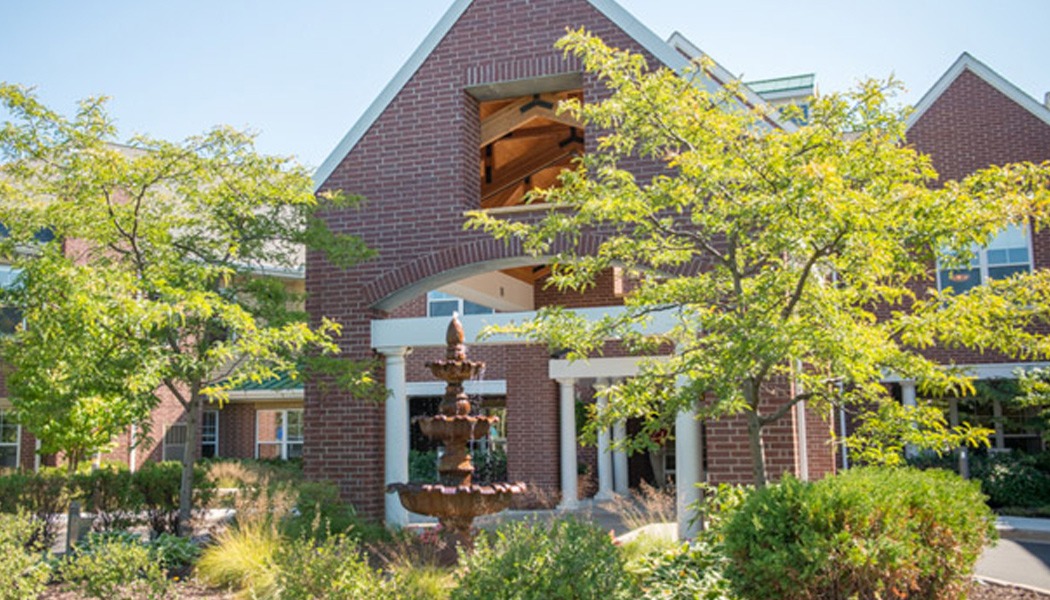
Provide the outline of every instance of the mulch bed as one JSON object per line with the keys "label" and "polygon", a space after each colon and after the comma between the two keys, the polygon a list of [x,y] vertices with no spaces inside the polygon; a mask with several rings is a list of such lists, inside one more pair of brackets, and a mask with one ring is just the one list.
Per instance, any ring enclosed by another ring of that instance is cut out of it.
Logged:
{"label": "mulch bed", "polygon": [[[971,586],[967,596],[969,600],[1050,600],[1050,595],[1044,594],[1021,588],[979,581],[975,581]],[[175,586],[175,592],[172,597],[182,600],[231,600],[235,598],[235,594],[218,591],[201,586],[193,582],[181,582]],[[87,597],[73,591],[67,591],[59,586],[52,586],[39,600],[82,600]]]}

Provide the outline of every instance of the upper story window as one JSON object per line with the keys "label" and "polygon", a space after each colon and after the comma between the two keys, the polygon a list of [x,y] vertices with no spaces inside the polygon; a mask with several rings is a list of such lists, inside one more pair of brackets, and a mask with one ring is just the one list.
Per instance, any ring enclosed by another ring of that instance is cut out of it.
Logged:
{"label": "upper story window", "polygon": [[[23,315],[20,309],[10,306],[0,306],[0,335],[9,335],[14,334],[16,330],[23,322]],[[11,289],[15,284],[21,271],[8,265],[0,265],[0,289]]]}
{"label": "upper story window", "polygon": [[441,317],[452,316],[454,312],[460,315],[491,314],[495,312],[494,309],[452,295],[437,291],[428,292],[427,299],[427,317]]}
{"label": "upper story window", "polygon": [[1031,241],[1027,229],[1014,225],[1010,225],[994,238],[986,247],[974,250],[974,255],[968,267],[956,269],[945,269],[938,266],[938,283],[940,290],[950,287],[957,293],[962,293],[989,280],[1007,278],[1014,274],[1031,272],[1032,266]]}

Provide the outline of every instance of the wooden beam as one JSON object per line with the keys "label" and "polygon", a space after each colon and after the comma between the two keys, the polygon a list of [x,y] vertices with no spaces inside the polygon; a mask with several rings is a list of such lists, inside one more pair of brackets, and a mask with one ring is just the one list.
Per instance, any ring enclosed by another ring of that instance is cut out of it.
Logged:
{"label": "wooden beam", "polygon": [[[582,128],[584,126],[569,114],[557,114],[556,107],[559,100],[553,95],[548,94],[537,97],[524,97],[513,102],[482,121],[480,145],[483,147],[503,137],[509,133],[539,119],[544,119],[572,127]],[[548,109],[544,104],[553,105]]]}
{"label": "wooden beam", "polygon": [[555,146],[539,153],[531,153],[504,166],[494,172],[492,183],[482,186],[482,201],[501,192],[509,187],[515,186],[530,175],[554,165],[564,162],[581,153],[583,149],[582,145],[575,142],[564,147]]}

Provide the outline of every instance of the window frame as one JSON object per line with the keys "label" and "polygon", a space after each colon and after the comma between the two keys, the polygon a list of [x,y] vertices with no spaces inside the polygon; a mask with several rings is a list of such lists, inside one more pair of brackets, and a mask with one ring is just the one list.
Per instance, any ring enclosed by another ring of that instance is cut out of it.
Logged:
{"label": "window frame", "polygon": [[[495,309],[467,300],[457,296],[436,290],[432,290],[426,294],[426,312],[428,318],[439,317],[448,317],[452,314],[445,314],[435,315],[432,309],[433,304],[456,303],[456,307],[453,311],[460,316],[468,315],[495,314]],[[466,312],[467,304],[469,304],[472,308],[471,312]]]}
{"label": "window frame", "polygon": [[[260,450],[263,445],[279,447],[279,456],[273,458],[283,460],[301,457],[305,441],[304,408],[276,408],[274,409],[258,409],[255,413],[255,432],[254,449],[255,459],[260,459],[261,454]],[[265,412],[280,414],[278,426],[280,431],[275,440],[260,441],[260,416]],[[299,421],[298,425],[300,432],[296,440],[289,439],[289,416],[292,412],[298,414]],[[298,453],[290,456],[289,448],[298,446]]]}
{"label": "window frame", "polygon": [[[205,445],[214,447],[213,454],[208,458],[216,458],[220,456],[219,451],[220,419],[218,410],[204,410],[201,414],[201,423],[200,430],[201,446],[200,457],[205,459],[204,450]],[[207,439],[208,435],[206,432],[206,425],[205,420],[209,417],[214,417],[214,440]]]}
{"label": "window frame", "polygon": [[[177,461],[181,462],[184,458],[188,442],[188,427],[186,423],[181,421],[168,424],[165,428],[164,435],[162,441],[162,461]],[[179,429],[183,430],[181,443],[175,443],[169,442],[169,436],[174,429]],[[181,455],[176,458],[169,457],[169,448],[181,448]]]}
{"label": "window frame", "polygon": [[[985,247],[973,248],[973,256],[968,267],[964,268],[949,269],[945,268],[940,257],[937,261],[935,274],[939,291],[943,291],[949,287],[955,288],[951,280],[955,273],[976,271],[979,281],[955,293],[961,293],[992,280],[989,274],[991,269],[1003,267],[1016,267],[1024,265],[1028,274],[1034,271],[1033,234],[1030,226],[1008,225],[994,236]],[[1026,263],[1013,262],[990,264],[988,258],[988,252],[1016,249],[1019,247],[1001,248],[992,247],[1001,236],[1008,233],[1012,229],[1020,231],[1025,242]],[[961,281],[967,281],[968,276]]]}
{"label": "window frame", "polygon": [[[3,438],[0,434],[0,449],[13,447],[15,456],[14,465],[10,467],[0,464],[0,468],[7,468],[20,469],[21,463],[22,427],[11,416],[12,408],[0,408],[0,432],[5,427],[11,425],[15,427],[15,442],[2,442]],[[8,423],[9,419],[13,422]]]}

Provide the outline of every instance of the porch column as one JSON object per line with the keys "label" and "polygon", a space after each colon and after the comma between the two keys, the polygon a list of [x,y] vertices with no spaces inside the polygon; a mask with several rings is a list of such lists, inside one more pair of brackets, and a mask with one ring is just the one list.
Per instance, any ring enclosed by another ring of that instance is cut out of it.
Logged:
{"label": "porch column", "polygon": [[676,506],[679,540],[694,539],[700,530],[701,523],[689,523],[695,515],[688,507],[700,500],[700,490],[695,486],[702,481],[702,444],[700,424],[694,408],[677,414],[675,426]]}
{"label": "porch column", "polygon": [[[916,385],[914,380],[902,380],[900,384],[902,396],[902,403],[905,407],[913,410],[917,407],[916,392]],[[905,447],[905,456],[909,458],[914,457],[917,453],[915,446],[910,444]]]}
{"label": "porch column", "polygon": [[[385,356],[385,383],[388,393],[385,405],[385,483],[407,483],[409,478],[408,463],[410,433],[409,426],[409,411],[406,390],[406,377],[405,358],[412,350],[407,347],[387,347],[376,349]],[[409,523],[409,512],[401,505],[398,493],[385,493],[385,521],[389,526],[402,527]]]}
{"label": "porch column", "polygon": [[560,397],[560,459],[562,500],[558,510],[572,510],[578,508],[577,491],[577,468],[575,402],[575,378],[566,378],[555,380],[559,383]]}
{"label": "porch column", "polygon": [[628,469],[627,454],[623,449],[623,445],[626,435],[625,421],[617,421],[613,426],[613,436],[614,448],[613,455],[614,491],[618,494],[627,494],[629,491],[628,478]]}
{"label": "porch column", "polygon": [[[607,501],[613,499],[613,461],[610,452],[610,436],[608,427],[603,427],[598,431],[597,450],[598,491],[595,497],[596,501]],[[593,386],[597,394],[597,403],[598,413],[603,414],[608,404],[606,393],[611,381],[607,378],[598,378]]]}

